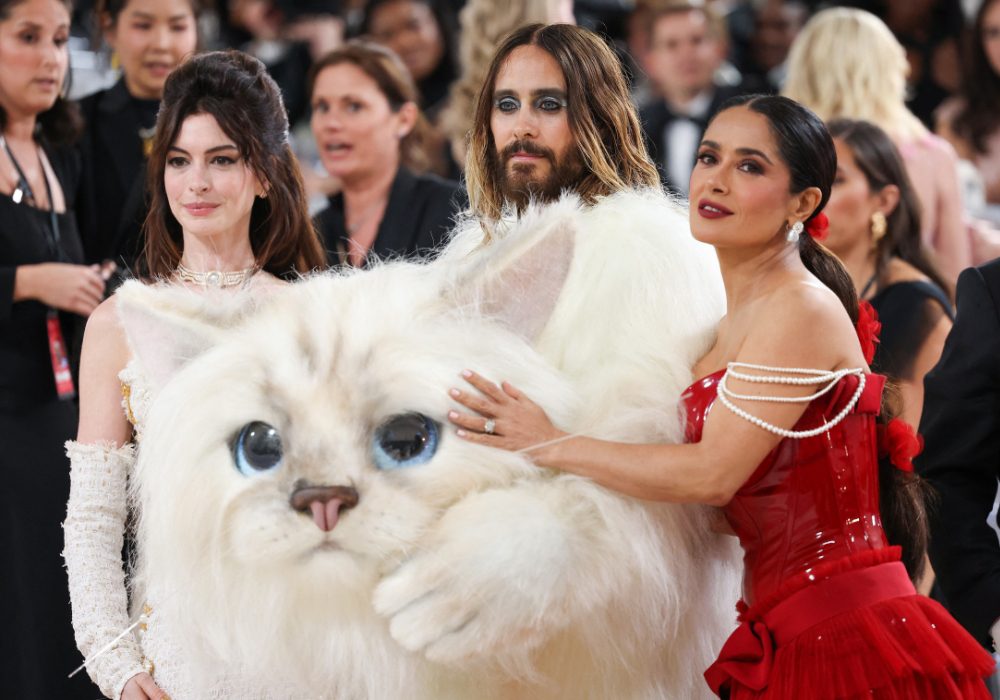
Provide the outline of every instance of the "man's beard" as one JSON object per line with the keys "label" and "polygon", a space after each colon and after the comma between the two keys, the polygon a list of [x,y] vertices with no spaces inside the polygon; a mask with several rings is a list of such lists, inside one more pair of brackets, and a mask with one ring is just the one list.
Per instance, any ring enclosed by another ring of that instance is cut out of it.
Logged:
{"label": "man's beard", "polygon": [[[500,185],[505,202],[514,206],[519,214],[524,211],[530,202],[549,202],[557,199],[563,190],[574,190],[582,178],[584,171],[584,166],[578,150],[574,147],[570,147],[562,159],[557,158],[552,150],[527,140],[518,140],[507,145],[498,155],[494,162],[495,176]],[[537,165],[527,164],[515,164],[512,168],[508,168],[508,162],[514,153],[524,153],[544,157],[549,163],[550,167],[548,175],[540,179],[533,174]]]}

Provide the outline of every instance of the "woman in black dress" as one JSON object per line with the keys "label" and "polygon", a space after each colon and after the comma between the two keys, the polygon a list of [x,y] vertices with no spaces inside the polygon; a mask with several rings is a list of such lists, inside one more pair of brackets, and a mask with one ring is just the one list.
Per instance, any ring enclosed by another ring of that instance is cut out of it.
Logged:
{"label": "woman in black dress", "polygon": [[882,323],[881,337],[872,366],[874,371],[886,374],[898,385],[902,400],[901,416],[916,428],[919,422],[923,401],[923,377],[937,362],[952,323],[953,311],[946,284],[934,266],[929,253],[921,244],[919,203],[896,148],[885,132],[869,122],[846,120],[834,120],[828,125],[837,150],[838,171],[826,212],[829,219],[829,237],[824,242],[844,263],[851,275],[860,298],[870,301]]}
{"label": "woman in black dress", "polygon": [[61,145],[75,137],[79,120],[71,106],[60,96],[68,68],[69,3],[58,0],[0,0],[0,209],[0,473],[4,482],[0,492],[0,619],[0,698],[93,698],[96,690],[85,676],[66,677],[79,662],[72,636],[66,574],[61,566],[62,523],[69,489],[69,467],[62,444],[74,436],[76,417],[71,359],[78,322],[95,308],[103,296],[104,282],[100,268],[83,265],[83,254],[71,207],[79,177],[79,166],[74,153]]}
{"label": "woman in black dress", "polygon": [[123,273],[132,269],[142,249],[141,226],[147,211],[145,192],[145,164],[167,75],[197,48],[197,20],[201,7],[201,0],[99,0],[94,8],[106,42],[114,50],[122,70],[121,78],[111,87],[89,95],[79,102],[86,126],[80,142],[83,171],[77,214],[86,260],[92,264],[112,260]]}

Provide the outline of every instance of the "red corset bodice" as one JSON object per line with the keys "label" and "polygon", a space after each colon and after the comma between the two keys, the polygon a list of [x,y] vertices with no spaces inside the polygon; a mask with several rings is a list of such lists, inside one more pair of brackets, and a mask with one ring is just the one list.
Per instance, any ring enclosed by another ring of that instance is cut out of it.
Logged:
{"label": "red corset bodice", "polygon": [[[852,555],[888,547],[879,516],[879,503],[876,425],[885,379],[881,375],[867,374],[865,388],[855,408],[839,424],[818,436],[800,439],[784,438],[759,466],[724,509],[727,520],[739,538],[745,554],[744,599],[750,606],[776,592],[782,583],[799,574],[823,576],[824,565]],[[811,402],[793,430],[800,431],[815,428],[839,414],[858,388],[859,377],[849,374],[831,391]],[[694,382],[682,395],[687,417],[687,441],[700,441],[704,422],[716,398],[717,386],[723,370]]]}

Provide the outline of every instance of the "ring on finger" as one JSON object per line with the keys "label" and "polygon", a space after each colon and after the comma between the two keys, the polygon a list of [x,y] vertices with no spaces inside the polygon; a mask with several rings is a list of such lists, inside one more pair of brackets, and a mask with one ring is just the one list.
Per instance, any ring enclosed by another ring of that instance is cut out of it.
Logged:
{"label": "ring on finger", "polygon": [[490,418],[485,420],[483,431],[486,434],[492,435],[495,434],[496,422],[494,418]]}

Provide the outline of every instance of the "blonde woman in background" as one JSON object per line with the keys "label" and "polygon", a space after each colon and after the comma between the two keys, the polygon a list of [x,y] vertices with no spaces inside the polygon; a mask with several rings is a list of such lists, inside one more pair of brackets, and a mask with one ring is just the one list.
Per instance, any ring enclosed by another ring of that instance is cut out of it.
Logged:
{"label": "blonde woman in background", "polygon": [[921,238],[934,253],[938,266],[949,284],[953,285],[960,271],[973,263],[970,237],[964,221],[955,151],[947,142],[931,133],[905,105],[906,82],[909,69],[904,49],[886,25],[871,13],[849,8],[832,8],[818,13],[809,21],[793,43],[788,62],[788,75],[783,94],[807,106],[826,121],[838,118],[860,119],[874,123],[888,133],[898,147],[921,204],[923,219]]}
{"label": "blonde woman in background", "polygon": [[471,131],[477,95],[484,82],[496,47],[504,37],[515,29],[528,24],[576,23],[573,13],[573,0],[513,0],[503,4],[490,0],[468,0],[459,16],[460,29],[459,62],[462,67],[462,73],[452,86],[448,107],[440,115],[440,125],[450,142],[452,155],[459,167],[464,167],[468,136]]}

